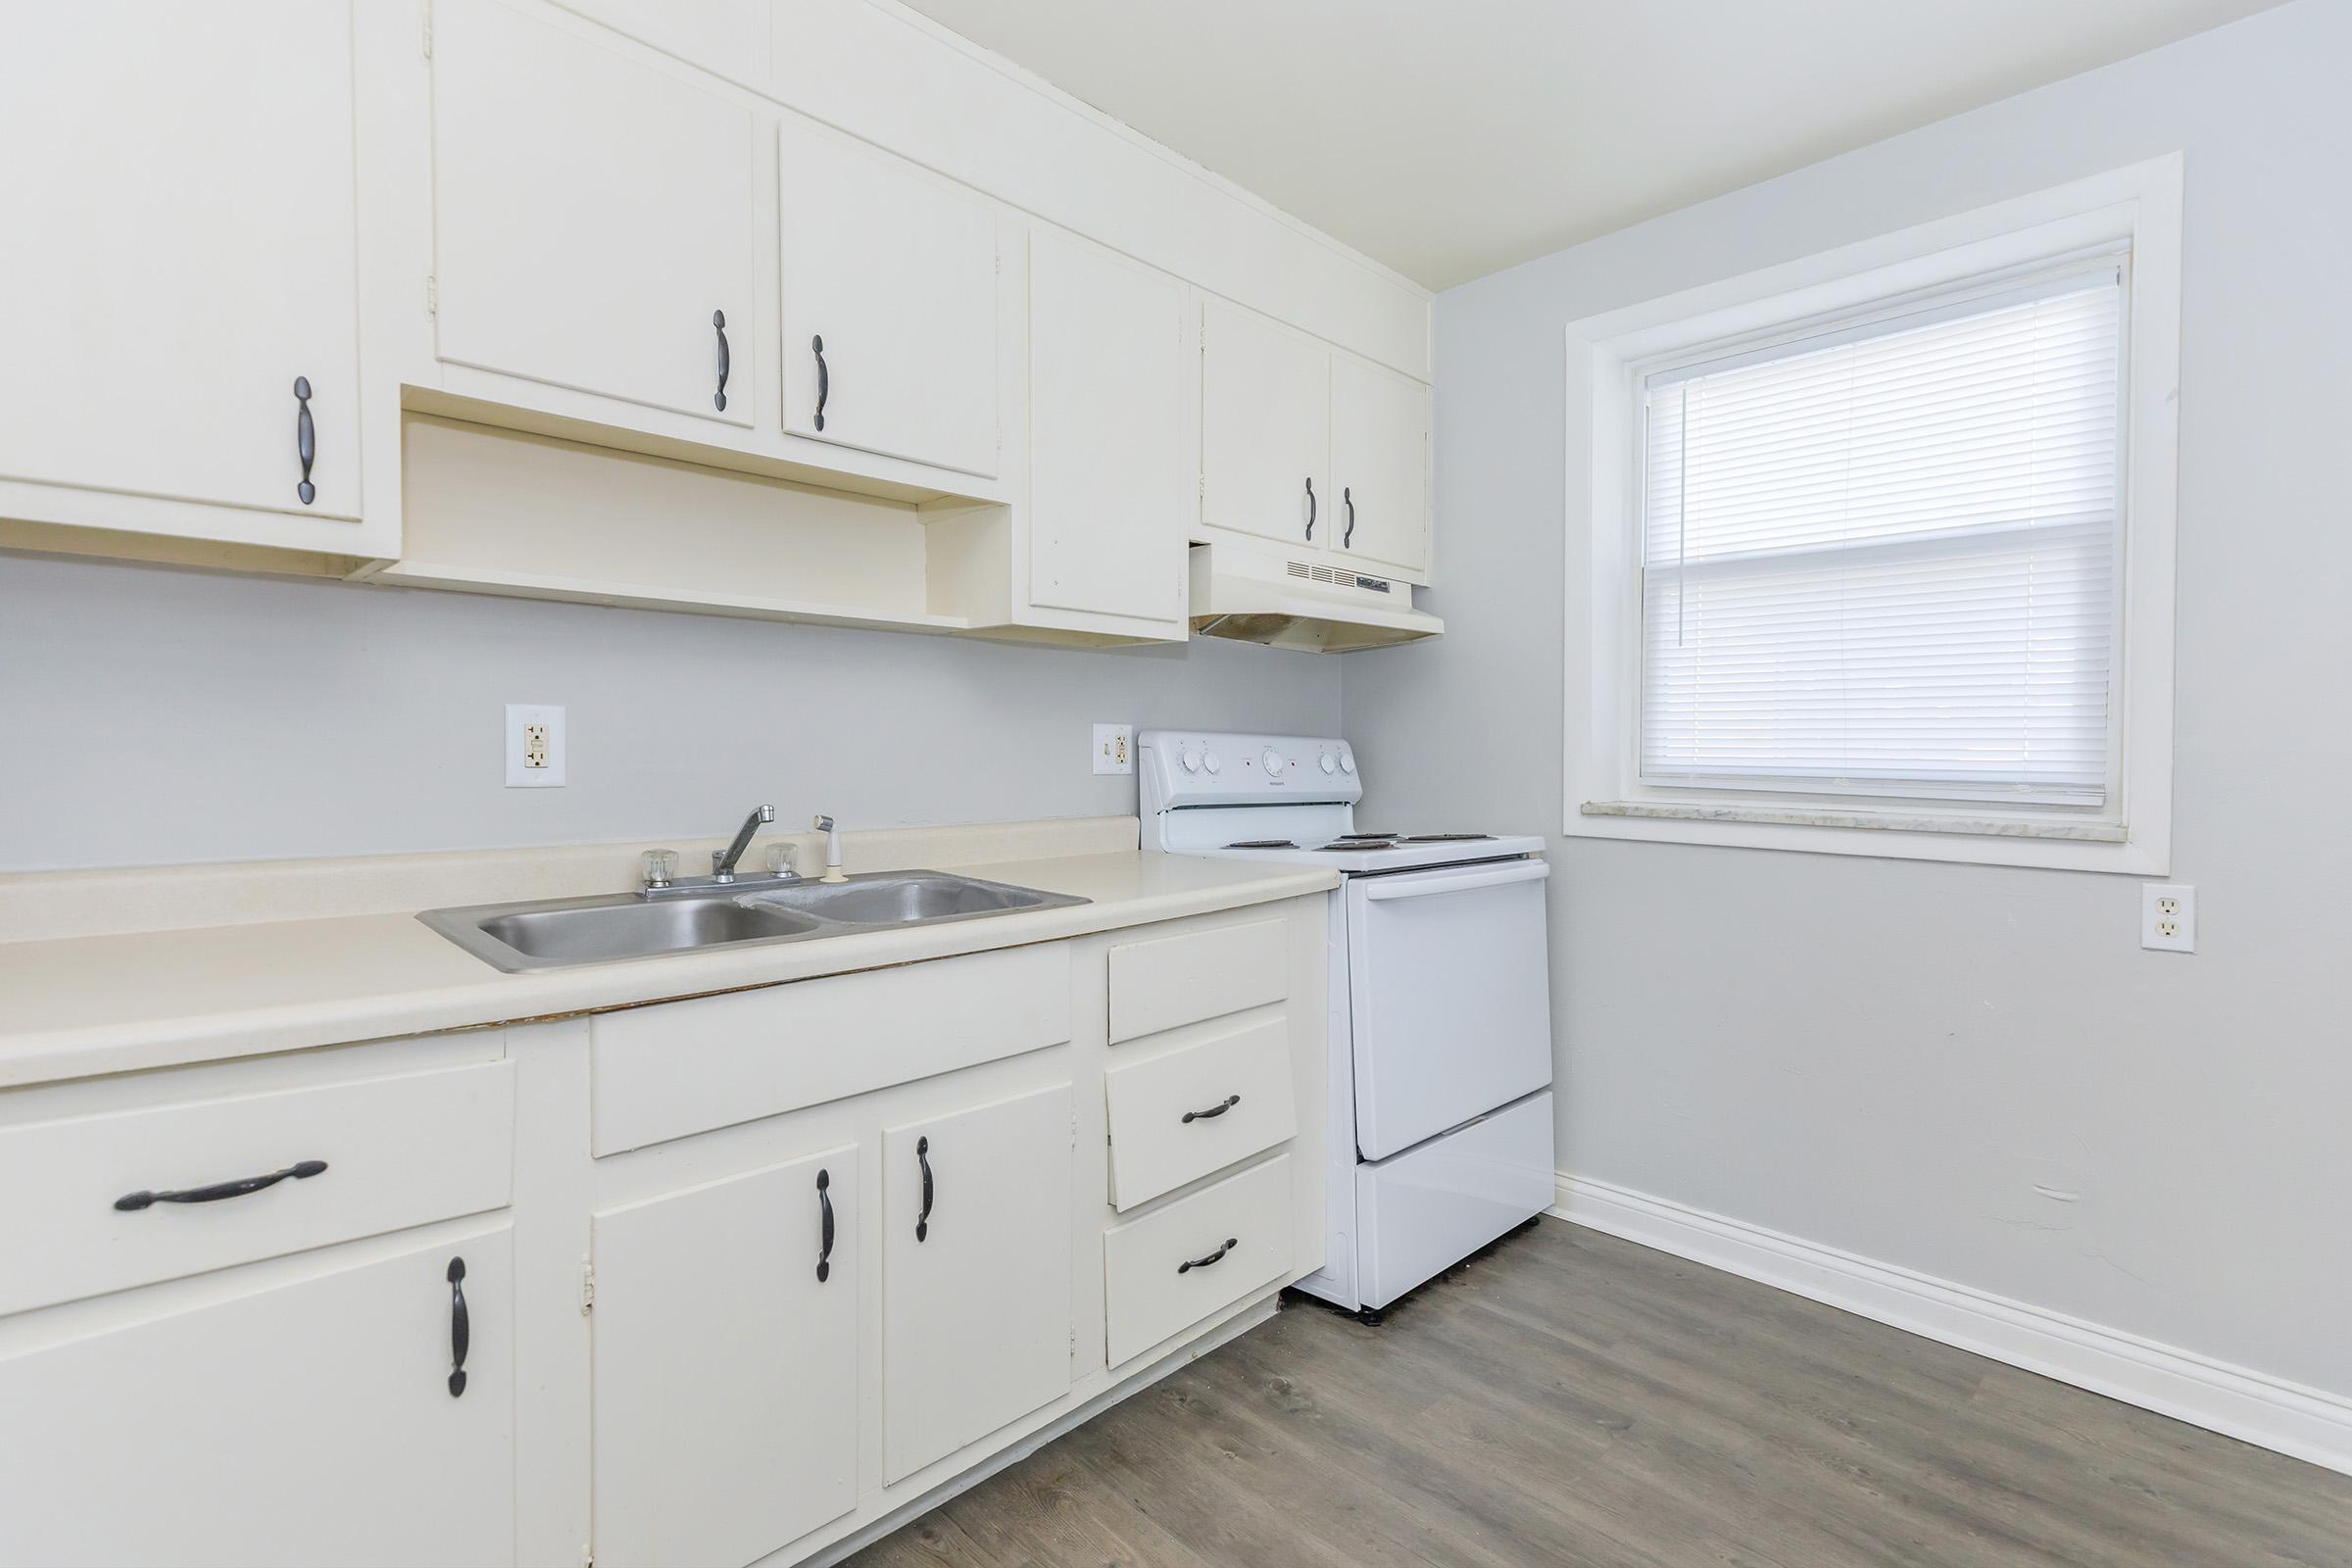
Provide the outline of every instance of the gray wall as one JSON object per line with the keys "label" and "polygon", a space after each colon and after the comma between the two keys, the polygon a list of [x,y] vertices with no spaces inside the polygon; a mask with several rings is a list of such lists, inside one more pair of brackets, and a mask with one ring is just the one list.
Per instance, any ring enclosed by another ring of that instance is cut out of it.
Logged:
{"label": "gray wall", "polygon": [[[1091,774],[1093,721],[1338,732],[1340,662],[1210,640],[1152,651],[1076,651],[392,589],[0,556],[0,871],[617,840],[724,831],[761,800],[791,822],[827,809],[848,828],[1133,812],[1135,779]],[[507,790],[501,760],[505,703],[565,705],[567,783],[562,790]]]}
{"label": "gray wall", "polygon": [[[2352,1180],[2352,1035],[2345,1027],[2339,911],[2352,865],[2344,683],[2352,674],[2352,532],[2343,454],[2352,429],[2352,303],[2336,265],[2351,252],[2351,5],[2301,2],[1451,290],[1437,306],[1440,642],[1350,659],[1346,712],[1381,818],[1550,833],[1562,1167],[2340,1393],[2352,1394],[2352,1252],[2342,1223]],[[1562,325],[1571,320],[2177,150],[2187,162],[2180,479],[2176,877],[2199,887],[2200,953],[2186,957],[2137,950],[2135,881],[2109,876],[1561,837],[1562,635],[1563,490]]]}

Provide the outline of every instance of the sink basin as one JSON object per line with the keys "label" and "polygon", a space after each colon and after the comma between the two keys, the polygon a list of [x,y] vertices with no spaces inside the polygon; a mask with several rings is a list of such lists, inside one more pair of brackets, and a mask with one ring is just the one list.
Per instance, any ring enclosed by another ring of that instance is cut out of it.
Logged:
{"label": "sink basin", "polygon": [[525,972],[711,949],[804,941],[896,927],[935,924],[1086,903],[1086,899],[934,871],[868,873],[840,882],[746,880],[730,886],[682,889],[652,898],[628,895],[437,909],[420,912],[420,921],[484,961],[507,972]]}
{"label": "sink basin", "polygon": [[657,903],[633,898],[624,903],[601,903],[519,909],[482,919],[477,926],[483,935],[545,966],[608,960],[803,934],[816,929],[816,920],[789,909],[729,900],[685,899]]}
{"label": "sink basin", "polygon": [[869,926],[930,923],[1079,901],[1025,888],[928,871],[863,876],[836,884],[809,882],[788,885],[753,896],[754,906],[805,911],[838,922]]}

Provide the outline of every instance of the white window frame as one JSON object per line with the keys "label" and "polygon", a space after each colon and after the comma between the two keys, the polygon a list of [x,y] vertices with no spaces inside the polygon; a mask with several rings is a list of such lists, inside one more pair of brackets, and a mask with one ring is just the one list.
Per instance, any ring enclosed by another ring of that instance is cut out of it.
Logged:
{"label": "white window frame", "polygon": [[[1570,324],[1566,333],[1567,493],[1564,831],[1576,836],[2162,875],[2171,873],[2173,666],[2182,159],[2174,155]],[[1743,342],[1770,343],[1827,319],[1854,317],[2000,273],[2123,245],[2130,251],[2125,321],[2124,474],[2109,799],[2096,810],[1646,786],[1640,777],[1642,673],[1640,493],[1642,379],[1663,363]]]}

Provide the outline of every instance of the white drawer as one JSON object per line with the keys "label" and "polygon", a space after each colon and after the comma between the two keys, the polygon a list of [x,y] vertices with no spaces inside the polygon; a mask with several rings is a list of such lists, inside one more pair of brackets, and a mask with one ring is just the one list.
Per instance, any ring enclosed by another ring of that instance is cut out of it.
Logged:
{"label": "white drawer", "polygon": [[1108,1360],[1113,1368],[1291,1271],[1294,1193],[1289,1156],[1283,1154],[1148,1215],[1110,1229],[1104,1236],[1105,1299]]}
{"label": "white drawer", "polygon": [[785,1112],[1062,1043],[1070,1039],[1070,956],[1067,943],[1054,943],[803,981],[751,991],[606,1013],[591,1020],[592,1152],[601,1156]]}
{"label": "white drawer", "polygon": [[[501,1207],[510,1202],[514,1124],[512,1063],[498,1061],[28,1124],[0,1131],[0,1191],[20,1195],[0,1214],[0,1314],[23,1310]],[[229,1193],[200,1200],[172,1197],[223,1189]],[[235,1187],[299,1168],[246,1191]]]}
{"label": "white drawer", "polygon": [[1285,999],[1288,993],[1290,961],[1288,919],[1277,917],[1112,946],[1108,955],[1109,1039],[1113,1044]]}
{"label": "white drawer", "polygon": [[1106,1076],[1112,1204],[1122,1211],[1284,1142],[1296,1134],[1290,1021],[1278,1017],[1157,1055],[1127,1063],[1115,1055]]}

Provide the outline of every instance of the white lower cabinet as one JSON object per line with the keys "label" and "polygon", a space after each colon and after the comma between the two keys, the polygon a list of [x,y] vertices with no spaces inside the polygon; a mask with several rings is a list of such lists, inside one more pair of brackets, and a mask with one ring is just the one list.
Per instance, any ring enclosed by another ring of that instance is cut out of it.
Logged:
{"label": "white lower cabinet", "polygon": [[793,1161],[595,1215],[592,1230],[597,1299],[592,1324],[594,1535],[599,1561],[676,1568],[729,1568],[760,1557],[852,1509],[857,1497],[859,1269],[858,1263],[858,1148],[844,1145]]}
{"label": "white lower cabinet", "polygon": [[885,1482],[894,1482],[1058,1397],[1071,1384],[1072,1092],[1066,1083],[1027,1095],[893,1127],[884,1134],[883,1351]]}
{"label": "white lower cabinet", "polygon": [[[247,1288],[188,1294],[143,1315],[132,1308],[62,1343],[24,1344],[12,1335],[0,1362],[0,1562],[60,1568],[77,1564],[387,1565],[489,1565],[514,1562],[513,1234],[504,1225],[389,1251],[365,1244],[304,1271],[273,1271]],[[457,1341],[464,1341],[464,1381],[454,1381]]]}

